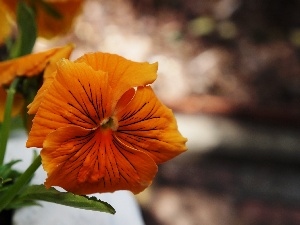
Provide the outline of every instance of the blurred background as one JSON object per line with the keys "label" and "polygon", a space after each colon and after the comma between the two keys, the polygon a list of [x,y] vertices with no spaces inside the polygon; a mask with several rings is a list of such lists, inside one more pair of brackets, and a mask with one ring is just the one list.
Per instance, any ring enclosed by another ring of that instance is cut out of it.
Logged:
{"label": "blurred background", "polygon": [[228,0],[87,0],[82,13],[76,20],[72,31],[67,35],[49,40],[39,39],[35,46],[35,50],[41,50],[71,42],[77,44],[71,59],[76,58],[87,52],[100,51],[115,53],[136,61],[159,62],[159,77],[153,86],[160,99],[176,113],[179,129],[188,139],[188,152],[160,166],[159,172],[151,187],[137,196],[146,225],[260,225],[277,224],[292,225],[300,224],[300,96],[300,0],[266,0],[262,1]]}

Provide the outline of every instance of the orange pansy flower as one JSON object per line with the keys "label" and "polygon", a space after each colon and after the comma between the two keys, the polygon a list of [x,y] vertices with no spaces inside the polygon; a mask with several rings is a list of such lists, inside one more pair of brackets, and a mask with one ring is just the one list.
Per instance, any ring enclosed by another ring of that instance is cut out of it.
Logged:
{"label": "orange pansy flower", "polygon": [[[55,71],[56,67],[56,62],[62,58],[68,58],[70,55],[74,47],[72,44],[70,44],[63,47],[55,48],[42,52],[27,55],[14,59],[0,62],[0,92],[1,90],[0,106],[4,105],[6,98],[6,93],[4,88],[9,86],[13,80],[17,77],[28,77],[39,76],[44,72],[44,77],[49,77]],[[17,100],[14,104],[13,112],[13,116],[19,113],[22,107],[19,105],[24,102],[21,99],[21,95],[15,98]],[[4,107],[0,107],[0,123],[3,119]]]}
{"label": "orange pansy flower", "polygon": [[92,53],[85,55],[74,62],[64,59],[59,62],[52,83],[45,88],[43,96],[39,100],[38,107],[29,136],[26,147],[42,147],[41,155],[43,166],[48,176],[45,183],[46,187],[59,186],[68,191],[78,194],[88,194],[102,192],[112,192],[118,190],[129,190],[137,194],[150,185],[157,171],[157,165],[174,157],[186,150],[185,144],[186,140],[178,131],[173,112],[160,102],[149,85],[157,78],[157,64],[141,63],[131,61],[117,55],[102,53]]}
{"label": "orange pansy flower", "polygon": [[[57,35],[63,34],[67,33],[70,29],[73,23],[74,18],[81,13],[84,0],[25,0],[34,10],[36,15],[36,21],[38,29],[38,36],[47,38],[51,38]],[[2,0],[4,4],[8,6],[11,11],[11,13],[15,13],[18,1],[19,0]],[[59,16],[51,14],[47,7],[55,11]]]}

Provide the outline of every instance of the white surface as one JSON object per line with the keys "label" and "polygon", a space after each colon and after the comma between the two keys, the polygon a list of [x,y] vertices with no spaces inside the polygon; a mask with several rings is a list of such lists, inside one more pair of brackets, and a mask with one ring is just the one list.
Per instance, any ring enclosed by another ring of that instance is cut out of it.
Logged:
{"label": "white surface", "polygon": [[[78,209],[46,202],[41,202],[42,207],[38,206],[27,207],[17,211],[14,217],[14,225],[83,225],[122,225],[126,224],[135,225],[143,225],[144,223],[142,219],[139,207],[132,193],[125,191],[120,191],[112,193],[96,194],[97,198],[107,202],[115,208],[117,214],[113,215],[106,213],[91,211]],[[23,170],[30,164],[33,154],[33,149],[26,149],[25,144],[27,137],[25,133],[21,130],[19,131],[14,131],[11,135],[7,148],[7,153],[5,159],[5,163],[12,159],[22,159],[22,162],[16,164],[14,168]],[[46,175],[42,168],[39,168],[32,182],[32,183],[39,184],[43,183]]]}

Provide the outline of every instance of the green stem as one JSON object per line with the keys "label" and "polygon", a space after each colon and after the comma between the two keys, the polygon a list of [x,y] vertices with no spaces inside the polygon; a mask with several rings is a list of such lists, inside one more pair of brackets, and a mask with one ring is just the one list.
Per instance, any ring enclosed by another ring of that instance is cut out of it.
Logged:
{"label": "green stem", "polygon": [[0,147],[0,165],[2,165],[3,164],[6,150],[7,143],[9,135],[11,122],[11,113],[13,104],[14,96],[16,92],[16,88],[19,81],[19,78],[16,78],[12,83],[10,86],[10,87],[7,92],[7,96],[5,106],[4,117],[1,129],[0,138],[1,136]]}
{"label": "green stem", "polygon": [[0,212],[7,206],[20,191],[26,185],[27,185],[30,180],[35,172],[39,167],[41,164],[41,157],[40,155],[36,157],[36,158],[23,174],[19,177],[13,185],[6,191],[5,190],[5,195],[1,196],[0,199]]}

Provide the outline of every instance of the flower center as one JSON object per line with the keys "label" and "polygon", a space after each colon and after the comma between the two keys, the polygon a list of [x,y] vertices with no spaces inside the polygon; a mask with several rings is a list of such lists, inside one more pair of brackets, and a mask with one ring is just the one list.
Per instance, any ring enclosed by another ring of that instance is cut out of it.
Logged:
{"label": "flower center", "polygon": [[107,118],[105,118],[100,124],[101,128],[104,129],[110,129],[114,131],[116,131],[118,127],[118,123],[116,119],[117,118],[111,117]]}

